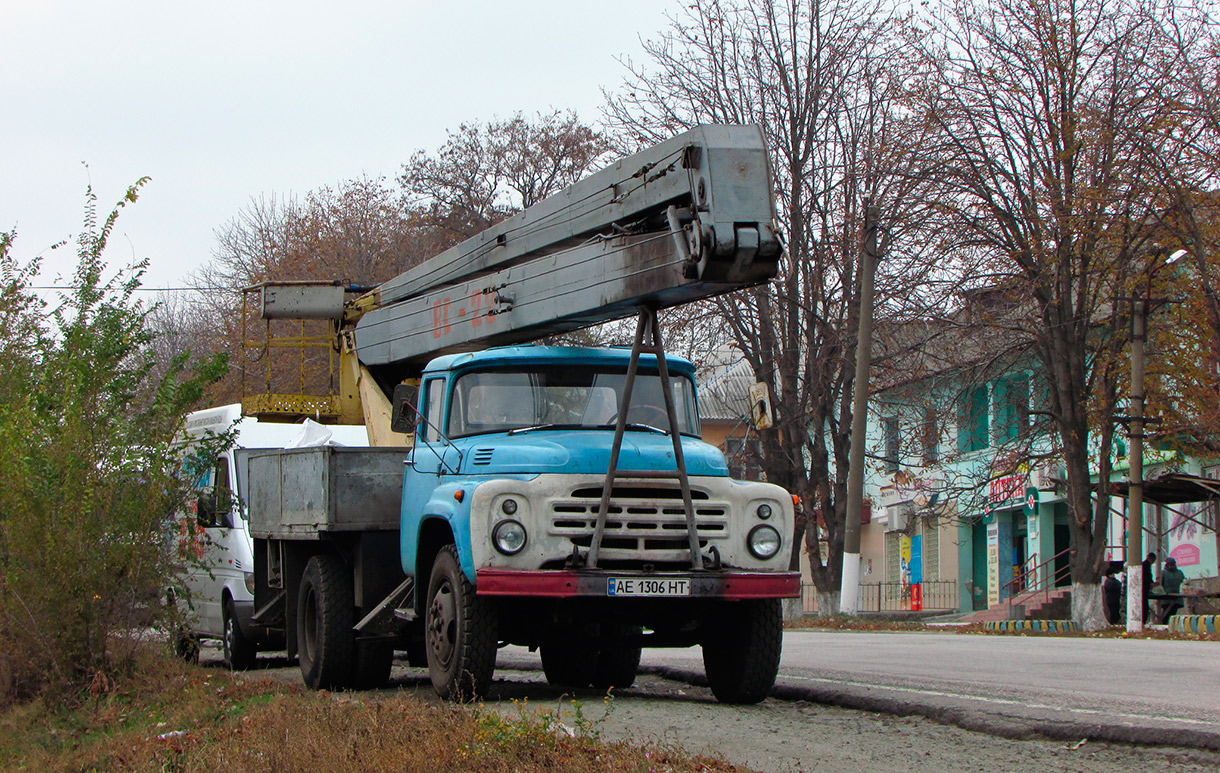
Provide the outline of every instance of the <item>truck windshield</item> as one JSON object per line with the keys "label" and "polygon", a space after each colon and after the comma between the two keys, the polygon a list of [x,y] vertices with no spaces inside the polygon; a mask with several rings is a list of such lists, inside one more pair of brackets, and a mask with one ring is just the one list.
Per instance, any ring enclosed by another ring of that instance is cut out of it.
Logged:
{"label": "truck windshield", "polygon": [[[482,433],[509,431],[543,426],[574,429],[613,428],[620,412],[626,371],[561,366],[524,369],[502,369],[467,373],[458,378],[452,393],[447,428],[448,437],[453,438]],[[658,373],[641,370],[637,375],[627,416],[628,429],[654,428],[669,431]],[[699,428],[692,383],[688,377],[671,374],[679,433],[698,437]]]}

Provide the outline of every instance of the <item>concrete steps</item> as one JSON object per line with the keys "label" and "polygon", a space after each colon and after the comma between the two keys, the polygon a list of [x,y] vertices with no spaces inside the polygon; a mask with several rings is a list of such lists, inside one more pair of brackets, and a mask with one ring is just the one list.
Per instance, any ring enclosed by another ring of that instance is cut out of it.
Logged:
{"label": "concrete steps", "polygon": [[[985,610],[981,610],[963,618],[962,623],[985,623],[1009,620],[1013,618],[1029,620],[1047,620],[1070,619],[1071,592],[1070,588],[1057,588],[1047,592],[1043,590],[1018,593],[1012,600],[1012,605],[1007,600]],[[1018,614],[1023,607],[1024,613]]]}

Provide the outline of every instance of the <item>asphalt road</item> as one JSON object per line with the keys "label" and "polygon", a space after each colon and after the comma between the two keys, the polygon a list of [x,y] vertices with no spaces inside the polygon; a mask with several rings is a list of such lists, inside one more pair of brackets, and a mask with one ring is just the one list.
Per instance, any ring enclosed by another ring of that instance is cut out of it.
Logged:
{"label": "asphalt road", "polygon": [[[780,673],[773,696],[878,712],[918,716],[1011,738],[1042,736],[1064,740],[1085,739],[1220,750],[1220,642],[1204,641],[1027,636],[991,636],[944,633],[790,631],[785,634]],[[697,684],[702,680],[701,653],[697,649],[645,651],[643,663],[651,672]]]}

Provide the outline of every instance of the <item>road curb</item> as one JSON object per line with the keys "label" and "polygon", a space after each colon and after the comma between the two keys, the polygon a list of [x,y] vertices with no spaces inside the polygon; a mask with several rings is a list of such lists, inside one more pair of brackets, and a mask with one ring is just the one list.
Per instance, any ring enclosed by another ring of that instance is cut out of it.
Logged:
{"label": "road curb", "polygon": [[[770,693],[771,698],[788,701],[803,701],[867,712],[923,717],[936,722],[1013,740],[1028,740],[1039,738],[1077,743],[1083,739],[1144,746],[1163,746],[1220,751],[1220,732],[1174,728],[1150,728],[1103,722],[1080,722],[1060,713],[1051,718],[1017,717],[892,697],[871,689],[845,687],[841,689],[808,685],[777,684]],[[648,673],[698,686],[708,686],[703,672],[666,666],[647,666],[640,669],[642,673]]]}
{"label": "road curb", "polygon": [[991,632],[1027,632],[1031,631],[1054,632],[1073,632],[1078,630],[1075,622],[1070,620],[1042,620],[1034,619],[1028,620],[1015,620],[989,621],[984,622],[984,630]]}
{"label": "road curb", "polygon": [[1175,615],[1170,617],[1168,627],[1170,631],[1182,633],[1209,634],[1216,634],[1220,629],[1220,615]]}

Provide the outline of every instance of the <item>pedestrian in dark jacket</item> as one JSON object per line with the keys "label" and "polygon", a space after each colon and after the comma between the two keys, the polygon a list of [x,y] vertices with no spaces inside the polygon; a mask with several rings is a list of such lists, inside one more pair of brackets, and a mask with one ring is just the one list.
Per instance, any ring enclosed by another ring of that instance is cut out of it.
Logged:
{"label": "pedestrian in dark jacket", "polygon": [[1161,576],[1161,584],[1163,591],[1169,598],[1164,599],[1165,610],[1161,622],[1167,623],[1170,617],[1182,608],[1181,587],[1185,580],[1184,574],[1176,565],[1176,560],[1171,557],[1166,560]]}
{"label": "pedestrian in dark jacket", "polygon": [[1113,563],[1108,563],[1102,585],[1104,611],[1109,625],[1119,625],[1122,621],[1121,608],[1122,610],[1121,599],[1122,583],[1114,576],[1115,570]]}

